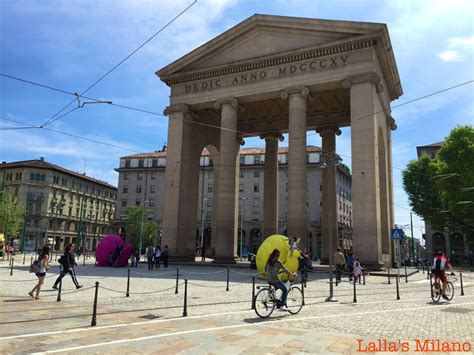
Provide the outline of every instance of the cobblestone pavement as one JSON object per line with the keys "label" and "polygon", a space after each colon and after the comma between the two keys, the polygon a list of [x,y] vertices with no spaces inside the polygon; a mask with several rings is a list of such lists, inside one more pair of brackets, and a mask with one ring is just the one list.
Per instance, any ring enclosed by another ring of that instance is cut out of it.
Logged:
{"label": "cobblestone pavement", "polygon": [[[59,270],[56,262],[48,274],[40,300],[33,300],[26,294],[35,285],[35,277],[28,273],[28,265],[17,264],[11,277],[7,261],[0,262],[0,352],[5,353],[85,353],[151,353],[226,354],[247,353],[251,354],[288,353],[349,354],[365,348],[372,340],[408,342],[410,353],[421,353],[425,350],[434,350],[423,341],[435,339],[460,342],[466,347],[474,345],[474,272],[464,273],[464,296],[460,296],[460,284],[455,282],[456,292],[452,302],[432,303],[426,274],[418,273],[411,276],[408,283],[400,282],[400,300],[396,299],[395,279],[389,286],[385,277],[367,276],[366,285],[357,285],[357,303],[353,303],[353,285],[345,280],[333,290],[339,302],[325,303],[328,292],[328,275],[324,272],[310,273],[305,293],[305,305],[298,316],[276,311],[269,319],[260,320],[251,308],[252,286],[252,269],[230,268],[229,291],[226,291],[227,269],[219,267],[179,266],[178,294],[175,293],[177,268],[171,264],[169,269],[147,271],[144,265],[131,269],[130,297],[125,297],[127,286],[127,268],[96,268],[89,259],[85,267],[77,267],[78,281],[85,286],[77,291],[69,276],[65,275],[61,302],[57,302],[57,291],[50,289]],[[98,292],[97,327],[90,327],[96,281],[100,282]],[[184,291],[184,278],[188,279],[187,302],[187,317],[183,317]]]}

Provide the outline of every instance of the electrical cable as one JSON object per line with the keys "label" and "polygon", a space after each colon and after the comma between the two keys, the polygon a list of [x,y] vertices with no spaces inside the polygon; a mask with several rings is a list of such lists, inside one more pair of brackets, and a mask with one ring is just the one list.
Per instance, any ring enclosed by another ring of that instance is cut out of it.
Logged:
{"label": "electrical cable", "polygon": [[[85,90],[80,94],[82,95],[86,93],[104,79],[111,73],[132,56],[137,52],[155,37],[164,30],[182,15],[186,12],[193,6],[198,2],[195,0],[171,20],[167,23],[154,34],[138,47],[107,72],[98,79]],[[54,115],[46,121],[41,125],[42,127],[60,119],[66,115],[56,117],[76,100],[73,100],[70,102]]]}

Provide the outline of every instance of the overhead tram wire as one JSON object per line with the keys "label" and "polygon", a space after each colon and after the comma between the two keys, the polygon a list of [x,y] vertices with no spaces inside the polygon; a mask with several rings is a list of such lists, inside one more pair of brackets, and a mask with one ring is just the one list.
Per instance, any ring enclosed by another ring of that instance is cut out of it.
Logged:
{"label": "overhead tram wire", "polygon": [[[155,37],[159,34],[197,3],[198,0],[195,0],[171,20],[162,27],[154,34],[133,51],[112,68],[103,75],[98,79],[79,95],[80,97],[87,92],[95,86],[104,79],[116,69],[127,60],[142,48]],[[43,127],[54,122],[67,115],[57,116],[73,103],[77,100],[72,100],[65,106],[60,110],[41,125],[39,126]]]}
{"label": "overhead tram wire", "polygon": [[[77,97],[81,97],[90,100],[98,102],[103,102],[103,101],[93,98],[81,95],[56,88],[24,79],[1,73],[0,75],[12,79],[17,80],[34,85],[71,95],[75,96],[77,101]],[[423,96],[422,96],[401,104],[392,107],[392,109],[403,106],[453,89],[469,84],[474,82],[474,80],[470,80]],[[234,130],[200,122],[183,119],[183,121],[218,129],[237,133],[243,135],[243,138],[249,138],[254,136],[249,133]],[[122,105],[110,102],[111,105],[126,109],[132,110],[140,112],[163,117],[167,117],[167,116],[159,113],[129,106]],[[375,115],[375,114],[385,112],[385,110],[381,110],[354,119],[357,120]],[[318,134],[315,132],[306,135],[306,138]],[[404,169],[393,167],[395,169],[400,170],[404,170]],[[78,108],[76,108],[67,113],[68,114]],[[344,155],[340,155],[350,158],[350,156]],[[40,128],[42,126],[34,126]],[[20,123],[25,124],[25,123],[17,121]]]}

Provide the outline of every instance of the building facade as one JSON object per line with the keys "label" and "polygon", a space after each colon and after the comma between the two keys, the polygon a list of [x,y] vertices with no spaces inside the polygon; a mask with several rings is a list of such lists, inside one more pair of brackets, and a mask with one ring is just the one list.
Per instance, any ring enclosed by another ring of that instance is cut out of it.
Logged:
{"label": "building facade", "polygon": [[100,237],[114,233],[112,222],[115,211],[117,188],[105,182],[93,178],[61,167],[48,162],[41,158],[37,160],[29,160],[0,164],[0,178],[2,182],[2,187],[17,198],[18,203],[25,208],[25,218],[19,236],[6,236],[20,245],[24,239],[24,249],[31,250],[50,243],[55,250],[63,250],[66,244],[75,243],[77,248],[82,247],[88,250],[94,250]]}
{"label": "building facade", "polygon": [[[161,224],[163,216],[164,196],[164,183],[167,151],[163,150],[151,153],[144,153],[127,156],[120,159],[118,191],[117,205],[115,218],[119,226],[128,205],[144,205],[149,211],[148,216]],[[245,256],[249,253],[255,253],[265,236],[263,221],[264,208],[265,149],[261,148],[240,149],[239,195],[238,222],[238,255]],[[307,217],[308,223],[307,228],[308,246],[313,256],[321,258],[322,206],[322,194],[323,188],[322,177],[323,171],[320,167],[321,148],[307,146]],[[196,217],[196,246],[206,245],[207,255],[213,255],[213,214],[215,185],[213,160],[209,152],[204,150],[200,159],[198,211]],[[338,245],[348,252],[352,246],[352,227],[351,174],[340,166],[337,171],[335,195],[337,203]],[[288,205],[288,147],[280,147],[278,151],[278,233],[287,235]]]}

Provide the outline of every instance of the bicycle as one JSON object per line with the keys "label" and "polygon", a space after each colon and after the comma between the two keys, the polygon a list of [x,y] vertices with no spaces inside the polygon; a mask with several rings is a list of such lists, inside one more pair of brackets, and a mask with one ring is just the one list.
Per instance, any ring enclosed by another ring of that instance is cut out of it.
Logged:
{"label": "bicycle", "polygon": [[[433,285],[432,283],[431,296],[433,302],[438,303],[442,295],[442,289],[439,277],[435,275]],[[454,287],[453,282],[457,281],[458,280],[452,276],[454,275],[447,275],[446,288],[445,296],[446,294],[447,299],[445,300],[450,301],[453,299],[454,295]]]}
{"label": "bicycle", "polygon": [[[274,286],[269,284],[268,286],[257,286],[258,292],[255,297],[255,311],[257,315],[261,318],[268,318],[273,312],[276,306],[277,306],[282,302],[280,301],[281,295],[281,290],[276,290]],[[303,305],[303,294],[300,288],[296,286],[290,286],[287,297],[287,304],[288,312],[292,314],[297,314],[301,309]]]}

